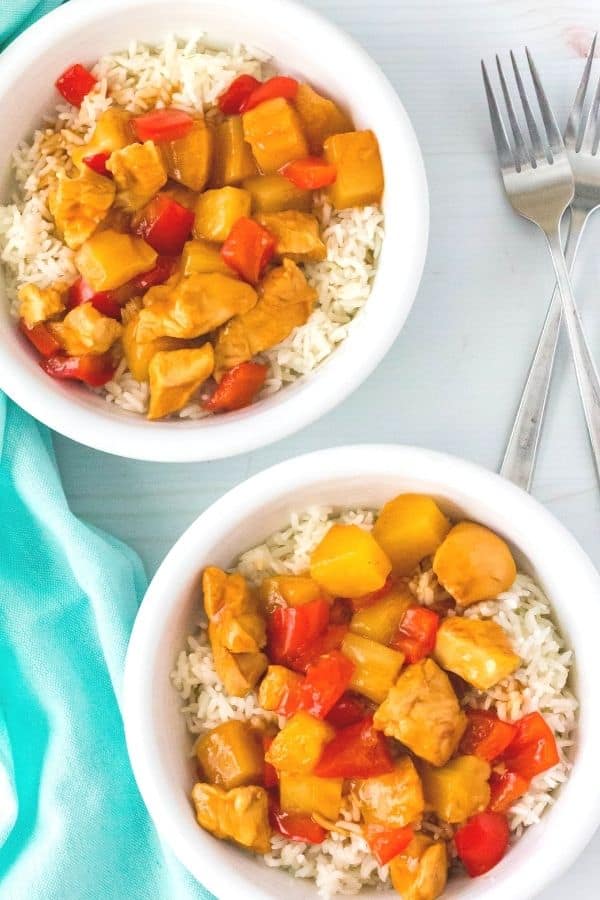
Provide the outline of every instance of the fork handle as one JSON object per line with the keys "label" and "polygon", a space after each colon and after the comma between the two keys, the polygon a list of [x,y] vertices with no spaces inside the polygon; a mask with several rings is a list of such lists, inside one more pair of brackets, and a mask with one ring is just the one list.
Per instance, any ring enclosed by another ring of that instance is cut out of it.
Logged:
{"label": "fork handle", "polygon": [[581,320],[574,299],[570,278],[561,243],[560,225],[555,230],[546,234],[554,266],[562,302],[562,310],[569,338],[582,403],[598,476],[600,477],[600,379],[586,340]]}
{"label": "fork handle", "polygon": [[[559,289],[556,283],[527,378],[500,470],[501,475],[528,491],[531,486],[544,417],[552,376],[562,317],[562,304]],[[572,207],[569,228],[564,252],[568,269],[572,269],[589,213],[580,207]]]}

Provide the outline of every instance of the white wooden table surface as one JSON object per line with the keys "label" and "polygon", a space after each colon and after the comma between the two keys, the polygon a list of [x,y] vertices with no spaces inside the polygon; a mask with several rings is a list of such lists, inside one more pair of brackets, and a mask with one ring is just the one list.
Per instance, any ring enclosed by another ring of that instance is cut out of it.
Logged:
{"label": "white wooden table surface", "polygon": [[[180,533],[213,500],[247,476],[289,456],[334,444],[373,441],[419,444],[456,454],[497,469],[553,284],[549,258],[538,231],[510,211],[498,182],[479,70],[480,56],[493,62],[493,53],[528,44],[535,56],[557,114],[564,121],[582,70],[582,57],[594,29],[600,27],[599,0],[350,0],[312,0],[311,4],[355,36],[382,67],[395,86],[412,119],[425,156],[431,194],[431,237],[424,278],[408,324],[377,372],[333,413],[291,438],[263,450],[222,462],[181,466],[128,461],[86,449],[57,436],[57,452],[67,494],[75,513],[129,542],[143,556],[149,576]],[[600,498],[571,367],[564,346],[556,378],[533,492],[575,535],[600,566]],[[600,350],[600,216],[590,224],[574,278],[592,345]],[[545,900],[562,900],[566,895],[586,900],[600,896],[600,832],[570,872],[540,895]]]}

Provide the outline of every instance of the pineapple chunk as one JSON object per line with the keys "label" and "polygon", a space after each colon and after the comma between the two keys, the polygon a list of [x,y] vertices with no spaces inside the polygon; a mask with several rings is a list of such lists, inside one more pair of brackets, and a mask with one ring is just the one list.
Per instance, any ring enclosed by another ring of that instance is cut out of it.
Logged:
{"label": "pineapple chunk", "polygon": [[147,305],[145,296],[145,307],[140,313],[137,335],[139,341],[150,341],[163,336],[188,339],[198,337],[213,330],[234,316],[248,311],[256,304],[257,294],[251,286],[240,280],[217,273],[190,275],[174,287],[161,292],[161,297]]}
{"label": "pineapple chunk", "polygon": [[316,217],[308,213],[292,210],[267,214],[259,214],[256,218],[259,223],[271,233],[276,240],[276,253],[278,257],[287,257],[296,261],[319,261],[326,258],[326,248],[320,236],[319,223]]}
{"label": "pineapple chunk", "polygon": [[434,655],[437,662],[446,669],[455,673],[479,690],[486,691],[514,672],[520,666],[520,657],[513,652],[507,633],[495,621],[470,619],[457,616],[443,621],[438,630]]}
{"label": "pineapple chunk", "polygon": [[140,382],[148,381],[148,370],[151,361],[156,352],[180,349],[182,345],[181,341],[167,337],[161,337],[149,342],[140,342],[137,338],[136,334],[139,317],[139,312],[131,316],[125,325],[121,336],[123,348],[128,367],[135,379]]}
{"label": "pineapple chunk", "polygon": [[184,276],[217,272],[233,277],[238,277],[237,273],[225,262],[221,256],[218,245],[205,240],[190,240],[184,246],[182,256],[182,270]]}
{"label": "pineapple chunk", "polygon": [[311,555],[311,577],[331,594],[347,598],[357,598],[382,588],[391,570],[391,562],[370,533],[354,525],[334,524]]}
{"label": "pineapple chunk", "polygon": [[263,103],[242,115],[244,138],[251,146],[254,157],[262,172],[269,174],[276,173],[284,164],[308,155],[308,145],[302,127],[299,115],[290,103],[285,98],[274,98]]}
{"label": "pineapple chunk", "polygon": [[75,265],[85,280],[96,293],[118,288],[138,275],[148,271],[155,265],[158,254],[143,239],[117,232],[110,228],[95,234],[85,242],[75,255]]}
{"label": "pineapple chunk", "polygon": [[433,563],[433,569],[440,583],[452,596],[460,606],[465,607],[480,601],[494,598],[500,593],[510,588],[516,576],[516,566],[508,545],[496,534],[483,526],[470,522],[462,522],[452,528],[443,542],[436,552]]}
{"label": "pineapple chunk", "polygon": [[310,211],[313,204],[312,192],[296,187],[293,183],[283,176],[276,174],[272,175],[262,175],[245,178],[241,186],[250,193],[252,201],[252,213],[272,213],[295,209],[295,210]]}
{"label": "pineapple chunk", "polygon": [[390,828],[404,827],[420,819],[424,810],[424,800],[421,780],[413,762],[407,754],[395,760],[393,772],[368,778],[360,782],[356,789],[356,796],[365,822],[385,825]]}
{"label": "pineapple chunk", "polygon": [[307,774],[312,773],[319,760],[325,745],[335,736],[335,729],[327,723],[317,719],[302,710],[289,719],[284,727],[275,737],[266,754],[265,759],[277,769],[292,774]]}
{"label": "pineapple chunk", "polygon": [[341,646],[342,652],[353,662],[355,667],[349,684],[349,688],[367,697],[377,703],[382,703],[393,685],[404,662],[404,655],[400,652],[384,646],[376,642],[350,632],[346,634]]}
{"label": "pineapple chunk", "polygon": [[337,174],[336,180],[328,189],[329,198],[336,209],[365,206],[380,203],[384,185],[384,177],[377,139],[372,130],[355,131],[332,135],[324,141],[325,161],[336,166]]}
{"label": "pineapple chunk", "polygon": [[390,877],[394,888],[401,896],[403,900],[435,900],[443,894],[447,882],[448,866],[448,856],[445,845],[442,841],[434,841],[424,834],[418,833],[403,852],[390,861]]}
{"label": "pineapple chunk", "polygon": [[414,600],[407,587],[398,587],[378,601],[355,612],[350,623],[350,631],[363,637],[384,644],[388,644],[396,634],[400,623],[408,607],[414,604]]}
{"label": "pineapple chunk", "polygon": [[395,572],[399,575],[410,575],[421,560],[427,556],[433,555],[450,530],[450,523],[430,496],[408,493],[399,495],[384,505],[373,528],[373,536],[389,556]]}
{"label": "pineapple chunk", "polygon": [[423,785],[426,806],[444,821],[455,824],[463,822],[471,816],[486,809],[489,805],[491,794],[488,782],[491,772],[491,766],[487,761],[471,755],[455,757],[440,769],[423,764],[419,766]]}
{"label": "pineapple chunk", "polygon": [[189,133],[177,140],[162,142],[160,147],[166,167],[168,176],[193,191],[199,191],[203,189],[208,180],[212,164],[214,140],[212,131],[207,125],[203,119],[196,119]]}
{"label": "pineapple chunk", "polygon": [[265,609],[271,609],[277,606],[299,606],[317,599],[324,597],[324,591],[310,576],[292,575],[281,575],[264,578],[260,586],[260,596]]}
{"label": "pineapple chunk", "polygon": [[114,181],[89,170],[76,178],[59,177],[54,191],[49,198],[49,206],[54,219],[57,231],[69,248],[76,250],[91,236],[107,215],[114,201],[116,192]]}
{"label": "pineapple chunk", "polygon": [[90,354],[104,354],[121,335],[122,327],[116,320],[101,314],[91,303],[87,302],[73,308],[62,321],[54,324],[51,329],[69,356],[76,356]]}
{"label": "pineapple chunk", "polygon": [[334,134],[351,131],[353,127],[350,118],[331,100],[320,95],[309,85],[301,82],[298,87],[295,99],[295,106],[300,118],[304,132],[308,140],[310,152],[316,155],[321,155],[325,139]]}
{"label": "pineapple chunk", "polygon": [[199,197],[196,206],[194,227],[193,231],[194,237],[217,242],[225,242],[234,223],[241,217],[249,216],[251,208],[251,201],[250,194],[242,189],[228,186],[223,188],[206,191]]}
{"label": "pineapple chunk", "polygon": [[200,348],[169,351],[160,351],[153,356],[149,366],[150,400],[148,414],[149,419],[157,419],[173,413],[184,407],[196,391],[212,373],[214,366],[214,356],[211,344],[206,344]]}
{"label": "pineapple chunk", "polygon": [[159,149],[153,141],[147,141],[142,144],[135,143],[112,153],[106,165],[107,169],[113,173],[117,189],[117,205],[133,213],[145,206],[164,185],[167,180],[167,171]]}
{"label": "pineapple chunk", "polygon": [[323,778],[308,774],[299,775],[281,772],[279,782],[281,809],[287,812],[311,816],[315,814],[323,817],[330,821],[335,822],[339,817],[342,799],[343,778]]}
{"label": "pineapple chunk", "polygon": [[211,647],[213,652],[215,669],[219,678],[223,683],[227,696],[244,697],[253,689],[268,666],[268,660],[265,654],[260,652],[242,653],[235,654],[226,649],[221,639],[219,623],[211,622],[208,630]]}
{"label": "pineapple chunk", "polygon": [[48,320],[64,311],[65,307],[63,300],[65,289],[61,290],[57,287],[50,287],[42,288],[34,284],[25,284],[18,289],[19,307],[19,315],[29,329],[40,323]]}
{"label": "pineapple chunk", "polygon": [[259,743],[258,737],[247,722],[236,720],[229,720],[214,728],[200,739],[196,747],[196,755],[204,775],[211,784],[218,785],[228,790],[242,786],[260,783],[262,781],[264,765],[262,748]]}
{"label": "pineapple chunk", "polygon": [[110,153],[123,148],[132,143],[133,137],[130,126],[131,115],[124,110],[114,107],[110,107],[99,115],[90,141],[83,145],[73,146],[70,150],[71,157],[76,166],[83,172],[89,171],[89,167],[83,161],[85,157],[103,153]]}
{"label": "pineapple chunk", "polygon": [[239,184],[243,179],[256,175],[258,171],[250,146],[244,139],[242,121],[240,116],[231,116],[216,126],[215,133],[215,150],[211,183],[215,187],[220,187]]}

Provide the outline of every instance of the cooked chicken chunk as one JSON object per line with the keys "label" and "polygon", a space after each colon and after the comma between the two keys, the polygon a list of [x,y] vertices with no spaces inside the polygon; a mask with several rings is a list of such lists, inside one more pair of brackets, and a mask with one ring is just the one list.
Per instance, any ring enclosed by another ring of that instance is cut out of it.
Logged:
{"label": "cooked chicken chunk", "polygon": [[489,529],[473,522],[461,522],[452,528],[436,551],[433,562],[433,569],[440,583],[461,607],[465,607],[480,601],[494,598],[500,593],[510,588],[516,576],[516,566],[510,550],[505,541]]}
{"label": "cooked chicken chunk", "polygon": [[426,807],[434,811],[442,820],[452,823],[461,823],[471,816],[486,809],[489,805],[491,793],[488,782],[491,772],[490,763],[473,755],[455,757],[440,769],[423,764],[419,768],[422,778]]}
{"label": "cooked chicken chunk", "polygon": [[89,302],[73,307],[62,321],[53,324],[52,331],[63,347],[68,355],[75,356],[90,354],[104,354],[121,335],[122,327],[116,320],[103,315]]}
{"label": "cooked chicken chunk", "polygon": [[269,665],[267,672],[260,685],[258,697],[259,705],[265,710],[276,710],[282,706],[293,692],[299,689],[302,683],[302,677],[297,673],[281,665]]}
{"label": "cooked chicken chunk", "polygon": [[286,259],[281,266],[271,270],[260,285],[258,302],[249,312],[235,316],[219,333],[215,348],[216,363],[214,376],[219,380],[225,371],[284,340],[294,328],[305,323],[311,314],[316,297],[316,291],[309,286],[302,272],[294,262]]}
{"label": "cooked chicken chunk", "polygon": [[266,644],[265,618],[258,611],[257,599],[244,578],[238,574],[229,575],[217,567],[209,567],[204,571],[202,581],[205,610],[210,621],[218,624],[219,639],[225,648],[233,653],[255,653]]}
{"label": "cooked chicken chunk", "polygon": [[403,853],[393,858],[390,864],[390,876],[394,887],[404,900],[436,900],[443,892],[446,885],[448,868],[448,858],[445,844],[440,841],[435,841],[423,834],[416,834]]}
{"label": "cooked chicken chunk", "polygon": [[48,320],[64,311],[65,307],[63,302],[64,292],[57,287],[50,287],[42,288],[34,284],[25,284],[19,288],[18,294],[19,300],[19,314],[27,328],[31,329],[37,324]]}
{"label": "cooked chicken chunk", "polygon": [[251,286],[235,278],[216,273],[192,275],[183,279],[174,287],[164,292],[166,298],[154,301],[140,312],[137,334],[138,339],[143,342],[164,336],[189,339],[204,335],[221,325],[233,316],[247,312],[256,304],[257,294]]}
{"label": "cooked chicken chunk", "polygon": [[141,382],[148,380],[149,366],[154,355],[158,352],[182,349],[181,341],[172,338],[164,337],[148,342],[140,342],[137,338],[137,326],[139,318],[139,308],[131,312],[122,312],[122,320],[124,324],[122,335],[122,344],[128,368],[135,379]]}
{"label": "cooked chicken chunk", "polygon": [[109,229],[106,229],[95,234],[85,242],[75,255],[75,264],[79,272],[94,291],[99,292],[118,288],[138,275],[148,271],[155,265],[158,254],[143,239]]}
{"label": "cooked chicken chunk", "polygon": [[105,218],[115,199],[115,186],[113,181],[89,170],[76,178],[59,177],[54,191],[49,197],[49,205],[58,232],[70,248],[76,250],[91,236],[98,226]]}
{"label": "cooked chicken chunk", "polygon": [[482,691],[488,690],[500,681],[514,672],[520,664],[520,657],[513,652],[508,636],[502,627],[493,621],[470,619],[457,616],[443,621],[438,631],[434,656],[439,664],[458,675],[470,684]]}
{"label": "cooked chicken chunk", "polygon": [[466,716],[461,710],[456,696],[447,676],[430,658],[406,667],[373,717],[375,727],[402,743],[418,756],[437,766],[444,765],[456,750],[467,723]]}
{"label": "cooked chicken chunk", "polygon": [[356,790],[356,796],[365,822],[385,825],[390,828],[403,827],[417,820],[422,816],[424,808],[423,792],[420,777],[410,757],[406,755],[396,760],[393,773],[368,778],[359,783]]}
{"label": "cooked chicken chunk", "polygon": [[352,123],[350,118],[331,100],[320,95],[309,85],[305,83],[300,83],[298,88],[295,100],[295,107],[300,117],[305,134],[308,140],[310,152],[319,156],[323,150],[323,142],[331,135],[352,130]]}
{"label": "cooked chicken chunk", "polygon": [[97,121],[90,141],[83,145],[73,146],[70,151],[71,158],[77,167],[83,172],[88,171],[89,167],[83,161],[85,157],[95,155],[99,153],[111,153],[126,146],[132,142],[133,138],[130,127],[131,116],[127,111],[117,108],[111,107],[100,114]]}
{"label": "cooked chicken chunk", "polygon": [[318,261],[326,258],[326,248],[320,237],[318,219],[313,215],[295,210],[288,210],[281,212],[260,214],[255,218],[276,238],[276,254],[280,257],[285,257],[297,261]]}
{"label": "cooked chicken chunk", "polygon": [[219,634],[219,623],[210,623],[208,631],[214,658],[215,669],[219,678],[223,683],[226,692],[228,696],[244,697],[253,689],[268,666],[267,656],[262,652],[234,654],[225,648]]}
{"label": "cooked chicken chunk", "polygon": [[214,353],[211,345],[207,343],[199,348],[160,351],[154,354],[150,362],[148,371],[150,391],[148,418],[154,420],[175,412],[183,408],[190,400],[192,396],[211,374],[214,367]]}
{"label": "cooked chicken chunk", "polygon": [[113,173],[117,189],[116,205],[133,212],[140,209],[153,198],[156,193],[163,187],[167,180],[167,171],[159,150],[153,141],[147,141],[143,144],[134,143],[113,152],[106,165],[107,169]]}
{"label": "cooked chicken chunk", "polygon": [[264,788],[255,786],[245,786],[226,791],[221,787],[198,783],[192,789],[192,799],[195,807],[196,815],[199,824],[218,838],[232,840],[257,853],[266,854],[270,848],[270,831],[268,813],[268,797]]}

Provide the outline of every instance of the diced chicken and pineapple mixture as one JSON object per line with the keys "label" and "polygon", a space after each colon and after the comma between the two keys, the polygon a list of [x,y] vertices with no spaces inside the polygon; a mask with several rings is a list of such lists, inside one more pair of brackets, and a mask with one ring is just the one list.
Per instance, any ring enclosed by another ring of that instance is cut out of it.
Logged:
{"label": "diced chicken and pineapple mixture", "polygon": [[[259,355],[280,343],[310,318],[317,294],[303,273],[303,264],[325,259],[326,251],[314,206],[322,190],[337,210],[379,203],[383,189],[383,173],[376,136],[370,130],[357,131],[344,111],[307,84],[282,75],[261,82],[246,73],[237,77],[203,118],[172,106],[135,116],[114,105],[101,113],[88,142],[70,147],[73,174],[59,173],[48,203],[57,234],[72,251],[79,276],[70,286],[60,282],[44,288],[30,282],[19,287],[20,327],[42,357],[41,366],[53,378],[74,379],[97,388],[109,382],[123,356],[134,379],[149,384],[149,419],[159,419],[178,412],[193,398],[201,398],[205,411],[224,412],[248,406],[262,389],[269,369]],[[74,65],[57,80],[57,88],[69,102],[79,106],[96,81],[83,66]]]}
{"label": "diced chicken and pineapple mixture", "polygon": [[[554,734],[538,711],[508,723],[490,709],[474,708],[464,698],[475,689],[481,696],[517,670],[521,663],[505,630],[493,620],[473,618],[463,613],[509,589],[518,573],[506,542],[484,526],[471,522],[451,523],[431,497],[406,493],[384,504],[371,533],[355,524],[332,524],[313,551],[305,574],[270,576],[253,585],[239,573],[209,567],[203,571],[203,599],[216,672],[228,697],[243,697],[256,690],[260,708],[277,714],[272,721],[232,719],[204,732],[196,744],[198,779],[191,796],[199,824],[220,839],[229,839],[259,854],[268,854],[273,834],[316,846],[345,824],[340,813],[350,801],[359,812],[360,831],[379,865],[388,865],[391,883],[404,900],[434,900],[443,893],[450,870],[461,863],[472,878],[486,873],[502,859],[509,845],[508,809],[526,792],[532,778],[557,764],[559,757]],[[410,586],[415,567],[429,557],[444,597],[426,605],[418,602]]]}

